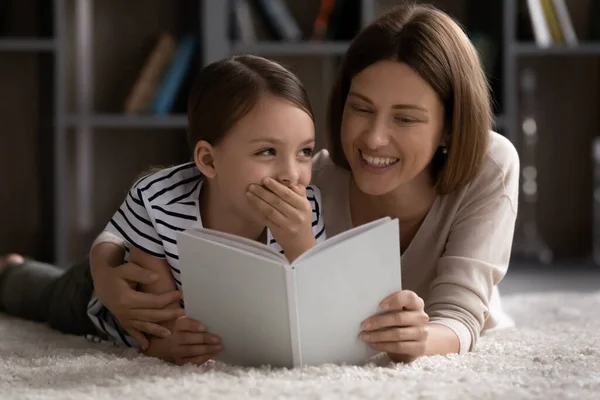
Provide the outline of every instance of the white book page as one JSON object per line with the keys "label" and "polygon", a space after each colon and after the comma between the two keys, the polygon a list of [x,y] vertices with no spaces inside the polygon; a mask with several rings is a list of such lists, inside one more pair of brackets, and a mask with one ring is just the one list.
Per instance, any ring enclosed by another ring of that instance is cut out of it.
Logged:
{"label": "white book page", "polygon": [[297,294],[297,309],[302,360],[305,365],[318,365],[323,363],[352,364],[362,364],[376,353],[358,338],[361,321],[380,312],[379,304],[386,296],[401,289],[401,265],[399,239],[399,228],[397,220],[390,220],[385,223],[321,251],[304,260],[295,270]]}
{"label": "white book page", "polygon": [[226,246],[235,248],[253,254],[261,256],[270,260],[287,263],[288,261],[286,257],[274,249],[262,243],[249,239],[243,237],[222,232],[199,227],[184,231],[184,234],[209,240],[216,243],[220,243]]}
{"label": "white book page", "polygon": [[221,337],[224,349],[215,359],[228,363],[245,366],[259,366],[265,364],[287,367],[293,366],[293,358],[290,328],[290,315],[288,311],[287,274],[292,273],[279,261],[271,260],[212,241],[205,241],[181,231],[178,235],[179,259],[186,316],[203,322],[209,331]]}
{"label": "white book page", "polygon": [[389,217],[383,217],[383,218],[364,224],[341,233],[318,244],[301,255],[291,264],[296,265],[316,253],[321,252],[351,238],[361,234],[366,231],[370,230],[383,224],[388,223],[392,219]]}

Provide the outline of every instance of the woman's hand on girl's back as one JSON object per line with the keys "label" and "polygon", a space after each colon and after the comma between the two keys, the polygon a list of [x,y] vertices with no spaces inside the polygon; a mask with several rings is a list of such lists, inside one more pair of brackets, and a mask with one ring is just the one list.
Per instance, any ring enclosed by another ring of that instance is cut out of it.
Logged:
{"label": "woman's hand on girl's back", "polygon": [[428,335],[427,329],[429,318],[424,309],[424,302],[415,292],[404,290],[392,294],[383,300],[380,305],[384,312],[366,319],[361,325],[361,339],[368,343],[371,348],[381,352],[386,352],[393,361],[410,362],[425,354],[426,342]]}
{"label": "woman's hand on girl's back", "polygon": [[264,187],[254,184],[250,186],[247,193],[250,201],[284,251],[286,256],[290,262],[315,245],[316,241],[312,229],[312,223],[313,213],[311,205],[306,196],[306,187],[296,184],[289,187],[271,178],[265,178],[263,181]]}
{"label": "woman's hand on girl's back", "polygon": [[165,308],[174,303],[178,303],[181,298],[181,292],[176,290],[162,294],[145,293],[135,290],[138,284],[152,284],[158,279],[158,275],[133,263],[127,263],[114,268],[104,268],[101,274],[97,274],[95,281],[95,294],[117,319],[126,332],[135,339],[144,350],[148,347],[149,342],[144,333],[164,338],[172,332],[157,323],[166,322],[184,315],[184,310],[180,308]]}

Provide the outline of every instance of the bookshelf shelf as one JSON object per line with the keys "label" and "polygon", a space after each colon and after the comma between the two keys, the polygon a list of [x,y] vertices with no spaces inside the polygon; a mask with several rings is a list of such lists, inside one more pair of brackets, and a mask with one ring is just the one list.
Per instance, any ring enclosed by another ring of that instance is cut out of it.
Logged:
{"label": "bookshelf shelf", "polygon": [[578,55],[600,55],[600,43],[582,43],[576,46],[568,46],[564,45],[547,47],[540,47],[533,43],[515,43],[511,48],[514,55],[532,56],[555,55],[559,56]]}
{"label": "bookshelf shelf", "polygon": [[86,125],[96,128],[121,128],[125,129],[130,128],[143,128],[162,129],[179,128],[184,129],[188,126],[187,116],[182,114],[176,114],[165,116],[141,115],[99,114],[95,114],[88,117],[83,115],[71,114],[66,117],[66,126],[73,127],[77,127]]}
{"label": "bookshelf shelf", "polygon": [[311,42],[307,41],[301,42],[288,42],[264,41],[255,43],[234,42],[232,48],[232,53],[250,53],[264,55],[343,55],[348,48],[350,42]]}
{"label": "bookshelf shelf", "polygon": [[55,41],[52,39],[19,38],[0,38],[0,51],[7,51],[30,52],[50,52],[54,51],[55,47]]}

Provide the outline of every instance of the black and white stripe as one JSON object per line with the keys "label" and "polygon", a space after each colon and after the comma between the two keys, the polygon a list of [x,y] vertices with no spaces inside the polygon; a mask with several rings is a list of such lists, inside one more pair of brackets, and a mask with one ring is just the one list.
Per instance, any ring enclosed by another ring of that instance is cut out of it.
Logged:
{"label": "black and white stripe", "polygon": [[[162,170],[142,178],[133,185],[126,198],[105,229],[125,241],[127,247],[134,246],[151,255],[166,259],[171,268],[172,275],[178,289],[182,287],[179,265],[179,257],[176,238],[176,232],[190,229],[202,221],[199,212],[198,199],[203,179],[203,177],[192,162]],[[135,342],[119,325],[114,317],[97,299],[92,299],[88,307],[88,314],[97,327],[105,334],[116,342],[128,346],[137,346]],[[319,189],[310,185],[307,189],[307,198],[311,204],[313,212],[313,231],[318,243],[326,239],[324,223],[321,213],[321,197]],[[284,252],[269,230],[267,244],[277,250]],[[129,260],[129,251],[126,251],[126,260]]]}

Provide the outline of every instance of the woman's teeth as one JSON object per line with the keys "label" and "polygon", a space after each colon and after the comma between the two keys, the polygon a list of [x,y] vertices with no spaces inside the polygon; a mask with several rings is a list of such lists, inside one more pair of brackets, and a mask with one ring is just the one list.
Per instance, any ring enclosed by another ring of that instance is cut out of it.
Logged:
{"label": "woman's teeth", "polygon": [[361,152],[360,151],[361,157],[367,164],[368,164],[372,166],[379,167],[386,167],[391,165],[394,164],[399,161],[399,159],[394,157],[395,158],[385,157],[376,157],[370,156]]}

